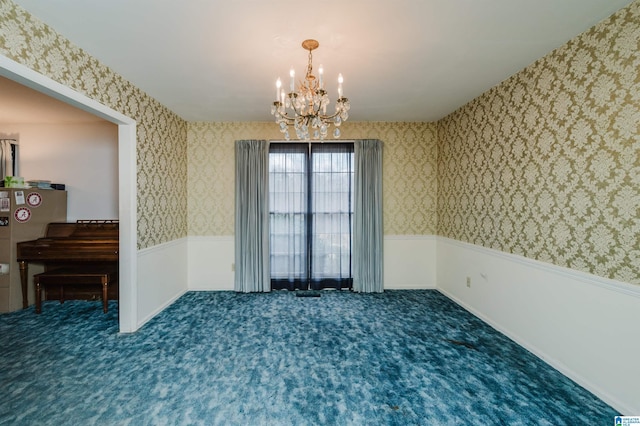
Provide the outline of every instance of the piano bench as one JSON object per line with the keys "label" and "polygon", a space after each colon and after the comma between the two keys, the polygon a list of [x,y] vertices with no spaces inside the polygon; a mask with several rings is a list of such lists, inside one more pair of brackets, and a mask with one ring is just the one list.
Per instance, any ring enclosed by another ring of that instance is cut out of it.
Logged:
{"label": "piano bench", "polygon": [[34,275],[35,294],[36,298],[35,309],[35,313],[41,313],[42,292],[46,286],[53,285],[59,286],[60,292],[60,303],[64,302],[64,284],[75,285],[101,285],[102,289],[103,312],[108,313],[108,286],[118,280],[118,272],[116,268],[104,268],[100,269],[95,267],[90,268],[74,267],[72,268],[64,268],[54,269]]}

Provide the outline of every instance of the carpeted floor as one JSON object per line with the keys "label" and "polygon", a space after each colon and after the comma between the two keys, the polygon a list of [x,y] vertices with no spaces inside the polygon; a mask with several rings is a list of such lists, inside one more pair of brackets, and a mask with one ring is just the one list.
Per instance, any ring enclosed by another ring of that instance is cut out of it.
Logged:
{"label": "carpeted floor", "polygon": [[297,297],[289,291],[266,294],[239,294],[232,292],[189,292],[135,334],[117,333],[117,304],[111,303],[108,315],[102,313],[100,302],[45,302],[41,316],[29,310],[0,315],[0,424],[18,425],[404,425],[611,425],[616,411],[436,291],[418,291],[387,291],[382,294],[357,294],[333,291],[323,292],[321,297]]}

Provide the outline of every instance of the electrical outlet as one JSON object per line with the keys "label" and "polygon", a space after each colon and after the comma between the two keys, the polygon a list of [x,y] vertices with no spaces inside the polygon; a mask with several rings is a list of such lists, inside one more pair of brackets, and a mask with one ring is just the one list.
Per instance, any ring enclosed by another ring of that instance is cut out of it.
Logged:
{"label": "electrical outlet", "polygon": [[471,279],[472,278],[468,277],[466,279],[466,285],[469,289],[471,286]]}
{"label": "electrical outlet", "polygon": [[232,263],[231,267],[231,271],[234,272],[235,272],[235,263]]}

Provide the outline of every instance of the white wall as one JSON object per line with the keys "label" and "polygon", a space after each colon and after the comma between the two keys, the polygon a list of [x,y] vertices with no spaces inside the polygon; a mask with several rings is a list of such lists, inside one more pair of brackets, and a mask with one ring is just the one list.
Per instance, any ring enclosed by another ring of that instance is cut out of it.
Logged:
{"label": "white wall", "polygon": [[233,265],[235,261],[235,248],[233,236],[212,237],[198,236],[188,236],[187,274],[188,290],[233,290],[234,286],[234,274]]}
{"label": "white wall", "polygon": [[[418,289],[435,288],[436,284],[435,251],[437,239],[433,236],[385,236],[384,261],[384,271],[385,289]],[[233,290],[234,282],[234,273],[232,266],[235,260],[234,241],[233,236],[215,237],[199,237],[193,236],[188,238],[188,254],[187,258],[188,284],[189,290]]]}
{"label": "white wall", "polygon": [[188,276],[187,240],[184,238],[137,251],[137,282],[136,293],[133,298],[136,302],[136,310],[135,329],[139,328],[171,304],[187,291],[187,280],[184,278]]}
{"label": "white wall", "polygon": [[396,289],[436,289],[436,236],[429,236],[384,235],[384,288],[389,290]]}
{"label": "white wall", "polygon": [[[630,285],[504,253],[444,238],[438,236],[437,251],[437,283],[440,291],[520,344],[624,414],[631,415],[640,413],[640,388],[637,382],[640,377],[640,330],[638,326],[638,314],[640,310],[640,288]],[[471,280],[470,288],[465,284],[468,276]]]}
{"label": "white wall", "polygon": [[34,124],[2,125],[3,133],[17,134],[20,146],[20,175],[27,180],[49,180],[53,182],[65,184],[68,192],[68,221],[80,219],[118,219],[118,125],[107,122],[77,124]]}

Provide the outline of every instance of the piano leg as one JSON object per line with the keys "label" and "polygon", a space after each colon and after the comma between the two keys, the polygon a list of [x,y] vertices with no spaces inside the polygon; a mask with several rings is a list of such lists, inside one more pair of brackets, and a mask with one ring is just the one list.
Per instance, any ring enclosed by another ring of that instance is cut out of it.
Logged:
{"label": "piano leg", "polygon": [[23,309],[26,309],[28,306],[28,263],[25,261],[20,261],[19,264],[20,275],[22,295],[23,301]]}
{"label": "piano leg", "polygon": [[102,287],[103,292],[102,296],[103,306],[103,312],[106,313],[108,312],[108,278],[109,277],[105,276],[101,279],[103,280]]}
{"label": "piano leg", "polygon": [[35,278],[35,300],[36,298],[35,305],[35,313],[40,314],[41,312],[41,297],[42,291],[40,283],[38,278]]}

